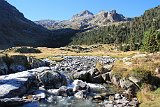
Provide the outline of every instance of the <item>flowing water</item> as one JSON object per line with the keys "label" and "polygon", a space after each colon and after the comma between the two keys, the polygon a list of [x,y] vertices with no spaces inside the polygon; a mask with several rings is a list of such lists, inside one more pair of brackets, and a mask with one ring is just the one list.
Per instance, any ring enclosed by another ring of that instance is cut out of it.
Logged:
{"label": "flowing water", "polygon": [[72,97],[65,97],[57,96],[59,97],[55,97],[51,99],[52,101],[50,103],[46,101],[36,102],[31,103],[23,105],[22,107],[98,107],[96,106],[100,107],[101,106],[96,103],[91,101],[92,100],[75,99]]}

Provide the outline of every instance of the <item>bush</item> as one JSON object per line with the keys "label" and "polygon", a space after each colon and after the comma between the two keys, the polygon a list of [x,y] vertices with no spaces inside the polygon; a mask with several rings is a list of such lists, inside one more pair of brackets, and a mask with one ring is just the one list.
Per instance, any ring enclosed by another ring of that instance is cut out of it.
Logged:
{"label": "bush", "polygon": [[22,53],[40,53],[42,52],[38,49],[36,49],[32,47],[21,47],[17,49],[16,48],[15,52]]}

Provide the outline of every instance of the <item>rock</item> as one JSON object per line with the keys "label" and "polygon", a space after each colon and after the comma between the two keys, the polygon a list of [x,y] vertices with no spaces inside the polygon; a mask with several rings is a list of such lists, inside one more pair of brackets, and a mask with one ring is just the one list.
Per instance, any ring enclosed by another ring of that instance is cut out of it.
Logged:
{"label": "rock", "polygon": [[86,98],[86,94],[85,91],[81,90],[83,91],[80,91],[74,94],[74,98],[75,97],[79,99],[81,99]]}
{"label": "rock", "polygon": [[131,92],[131,94],[135,94],[139,89],[134,83],[127,79],[124,79],[124,78],[120,80],[120,84],[121,88],[125,89],[126,90],[130,90]]}
{"label": "rock", "polygon": [[111,73],[110,79],[111,77],[111,82],[115,85],[119,87],[120,87],[120,81],[121,77],[118,75],[112,75]]}
{"label": "rock", "polygon": [[29,58],[27,59],[31,69],[32,69],[45,66],[48,65],[49,65],[48,62],[41,60],[31,57],[27,57]]}
{"label": "rock", "polygon": [[114,107],[114,105],[112,104],[106,104],[105,107]]}
{"label": "rock", "polygon": [[11,64],[10,64],[9,68],[11,71],[11,73],[14,73],[23,71],[27,70],[28,67],[29,69],[29,63],[28,65],[27,57],[23,55],[14,55],[9,58],[11,59],[9,59]]}
{"label": "rock", "polygon": [[104,97],[100,95],[97,95],[93,97],[93,100],[104,100]]}
{"label": "rock", "polygon": [[112,69],[113,65],[111,64],[105,64],[107,65],[103,65],[103,67],[105,72],[104,73],[110,72]]}
{"label": "rock", "polygon": [[143,79],[142,78],[138,78],[131,76],[132,77],[127,78],[138,86],[140,86],[143,82],[142,83]]}
{"label": "rock", "polygon": [[33,94],[37,97],[41,99],[45,99],[46,97],[46,92],[41,90],[36,90]]}
{"label": "rock", "polygon": [[160,67],[157,67],[155,71],[156,74],[160,74]]}
{"label": "rock", "polygon": [[93,92],[100,92],[108,90],[106,88],[106,87],[100,84],[87,83],[87,84],[90,88],[90,91]]}
{"label": "rock", "polygon": [[48,70],[45,70],[39,73],[37,73],[39,81],[46,87],[44,88],[50,88],[48,89],[52,88],[56,88],[57,89],[64,85],[65,87],[67,85],[67,81],[66,77],[62,74],[58,72],[54,71],[50,69],[46,69]]}
{"label": "rock", "polygon": [[119,94],[115,94],[115,99],[120,99],[121,97],[121,95]]}
{"label": "rock", "polygon": [[89,73],[86,71],[79,71],[81,72],[76,72],[73,74],[73,78],[75,79],[84,80],[82,81],[87,81],[89,76]]}
{"label": "rock", "polygon": [[139,106],[139,102],[137,98],[131,98],[133,99],[129,102],[129,106],[130,105],[134,107],[138,107]]}
{"label": "rock", "polygon": [[9,98],[19,96],[21,96],[25,94],[29,88],[35,86],[35,88],[37,84],[36,77],[34,74],[27,71],[22,71],[24,72],[21,72],[13,74],[2,76],[0,76],[0,98]]}
{"label": "rock", "polygon": [[110,82],[111,81],[110,76],[110,72],[106,73],[101,75],[104,81],[106,82]]}
{"label": "rock", "polygon": [[99,72],[95,69],[90,69],[89,71],[90,75],[89,76],[88,81],[92,83],[104,83],[103,79],[100,73],[101,72]]}
{"label": "rock", "polygon": [[0,75],[4,75],[8,74],[8,67],[6,63],[3,59],[4,58],[0,58]]}
{"label": "rock", "polygon": [[74,94],[72,89],[70,88],[65,87],[67,86],[64,86],[60,87],[58,91],[59,95],[60,96],[64,96],[65,97],[69,96],[73,96]]}
{"label": "rock", "polygon": [[114,101],[114,96],[110,95],[109,97],[109,101]]}
{"label": "rock", "polygon": [[48,92],[49,93],[52,95],[57,96],[59,95],[59,89],[49,89]]}
{"label": "rock", "polygon": [[13,73],[24,71],[26,70],[26,67],[22,65],[16,64],[11,64],[10,67],[10,69],[12,72]]}
{"label": "rock", "polygon": [[80,80],[74,80],[73,85],[74,85],[73,90],[75,92],[82,91],[80,90],[85,90],[87,93],[89,90],[89,86],[84,82]]}

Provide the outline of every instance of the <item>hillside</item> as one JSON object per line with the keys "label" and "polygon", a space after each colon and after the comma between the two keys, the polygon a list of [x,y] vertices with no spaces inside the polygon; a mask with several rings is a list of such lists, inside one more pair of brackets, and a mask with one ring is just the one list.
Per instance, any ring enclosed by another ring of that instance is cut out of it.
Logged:
{"label": "hillside", "polygon": [[[157,29],[160,29],[160,6],[158,6],[156,7],[146,11],[145,12],[142,16],[138,17],[136,17],[131,21],[126,23],[122,23],[118,25],[114,25],[102,27],[85,32],[81,33],[77,33],[75,37],[73,37],[72,42],[69,44],[76,45],[81,45],[83,44],[88,45],[100,43],[105,44],[111,44],[124,46],[122,45],[128,45],[128,46],[130,49],[131,50],[139,49],[142,44],[144,33],[150,29],[154,29],[154,31],[160,31]],[[157,40],[159,37],[158,35],[158,37]]]}
{"label": "hillside", "polygon": [[0,49],[2,49],[14,46],[25,46],[23,45],[32,46],[46,46],[53,47],[57,45],[54,43],[54,39],[55,39],[52,35],[52,33],[48,30],[40,26],[25,18],[23,14],[19,12],[16,8],[11,5],[4,0],[0,0]]}

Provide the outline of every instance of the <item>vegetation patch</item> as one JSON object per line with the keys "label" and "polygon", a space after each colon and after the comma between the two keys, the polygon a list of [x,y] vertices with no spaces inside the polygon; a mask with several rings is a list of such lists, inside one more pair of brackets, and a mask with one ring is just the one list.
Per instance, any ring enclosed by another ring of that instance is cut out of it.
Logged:
{"label": "vegetation patch", "polygon": [[42,52],[38,49],[31,47],[21,47],[16,49],[13,51],[20,53],[40,53]]}

